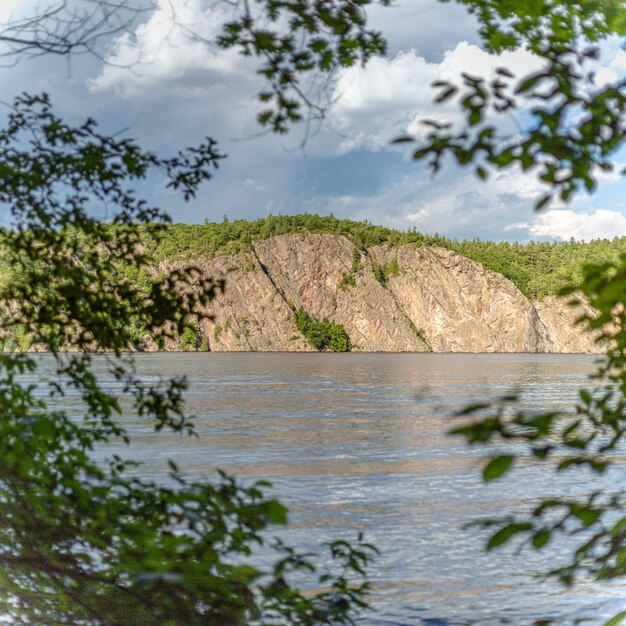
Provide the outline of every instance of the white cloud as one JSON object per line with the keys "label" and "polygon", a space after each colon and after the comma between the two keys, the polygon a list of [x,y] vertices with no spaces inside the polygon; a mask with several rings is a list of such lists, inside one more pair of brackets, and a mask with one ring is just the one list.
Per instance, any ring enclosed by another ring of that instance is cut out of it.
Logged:
{"label": "white cloud", "polygon": [[595,86],[604,86],[615,82],[623,78],[626,74],[626,53],[622,47],[623,43],[622,38],[610,38],[600,46],[600,57],[596,64],[594,82]]}
{"label": "white cloud", "polygon": [[[431,86],[434,81],[447,80],[459,85],[462,72],[488,79],[493,76],[496,68],[505,67],[519,78],[541,69],[543,61],[526,50],[507,51],[497,55],[489,54],[476,45],[462,41],[446,52],[439,62],[428,61],[418,49],[408,49],[400,52],[392,59],[374,58],[364,67],[357,66],[341,71],[337,78],[334,96],[335,104],[329,117],[330,126],[343,136],[338,152],[343,153],[358,149],[377,150],[389,147],[392,139],[405,132],[422,138],[428,130],[420,123],[426,118],[441,122],[451,122],[459,127],[463,120],[458,102],[453,100],[443,104],[434,104],[434,98],[437,93]],[[594,64],[595,73],[594,88],[626,77],[626,52],[612,40],[602,47],[600,60]],[[489,120],[502,129],[515,133],[524,124],[512,113]]]}
{"label": "white cloud", "polygon": [[548,237],[565,240],[572,238],[587,241],[600,238],[612,239],[613,237],[626,235],[626,216],[622,212],[605,209],[597,209],[589,213],[579,213],[569,209],[551,210],[537,215],[533,221],[524,223],[515,224],[510,228],[526,228],[534,237]]}
{"label": "white cloud", "polygon": [[439,0],[397,0],[390,6],[385,6],[375,3],[367,9],[369,23],[382,32],[388,43],[388,48],[392,57],[402,50],[408,50],[418,46],[421,54],[429,61],[439,61],[447,50],[453,49],[459,41],[479,42],[477,18],[469,14],[466,7],[454,2],[443,3]]}
{"label": "white cloud", "polygon": [[[450,7],[431,0],[401,0],[396,7],[376,10],[385,23],[372,22],[390,37],[394,58],[372,60],[366,68],[356,67],[339,72],[334,85],[335,104],[320,132],[310,138],[305,151],[281,149],[298,145],[301,136],[297,131],[286,139],[263,137],[250,141],[230,141],[256,135],[255,114],[259,106],[254,97],[259,85],[256,61],[212,47],[206,42],[218,33],[225,15],[212,0],[158,0],[158,9],[131,33],[115,40],[106,64],[91,84],[92,90],[109,92],[100,101],[114,103],[119,95],[127,99],[118,116],[134,115],[146,135],[165,151],[173,144],[192,143],[199,134],[214,134],[229,157],[201,197],[176,219],[201,220],[210,210],[218,220],[224,213],[252,217],[267,211],[332,211],[341,216],[404,228],[412,225],[425,232],[439,232],[452,237],[515,238],[546,237],[578,238],[598,236],[602,214],[558,211],[536,215],[531,208],[546,189],[532,176],[510,171],[491,176],[487,183],[482,183],[468,170],[449,165],[434,179],[422,164],[402,163],[399,154],[387,152],[390,140],[404,132],[423,132],[419,119],[461,120],[457,104],[434,105],[431,83],[439,79],[458,80],[460,72],[486,76],[502,65],[518,76],[538,69],[538,61],[525,50],[491,56],[472,43],[454,40],[447,51],[436,48],[424,15],[438,17],[432,33],[445,33]],[[608,48],[601,65],[613,72],[626,71],[626,53]],[[376,174],[362,182],[358,174],[361,167],[376,167]],[[620,180],[617,171],[598,175],[605,184]],[[610,220],[612,229],[626,217],[611,211],[617,218]],[[459,34],[473,23],[470,18],[453,32]],[[514,132],[520,131],[513,118],[504,119]],[[172,26],[174,9],[179,26]],[[416,38],[410,36],[417,19]],[[316,168],[324,162],[323,175]],[[603,200],[603,206],[618,206]],[[165,206],[176,201],[168,197]],[[564,221],[569,213],[577,217]]]}
{"label": "white cloud", "polygon": [[[470,171],[452,167],[433,177],[429,175],[423,164],[408,165],[415,172],[389,179],[377,192],[327,197],[312,209],[329,209],[341,216],[370,221],[402,229],[414,226],[419,231],[431,234],[436,232],[449,237],[462,239],[476,237],[484,239],[526,241],[532,239],[588,240],[626,235],[626,213],[618,209],[608,210],[593,206],[594,196],[579,196],[573,206],[555,203],[552,209],[537,213],[534,208],[536,202],[549,188],[528,172],[512,169],[491,176],[487,182],[481,181]],[[605,202],[611,202],[609,198],[619,194],[619,187],[612,190],[604,188]],[[618,177],[606,176],[604,181],[607,185],[623,180]]]}
{"label": "white cloud", "polygon": [[120,96],[131,97],[160,90],[162,96],[174,88],[178,95],[205,96],[218,83],[226,80],[248,78],[250,74],[248,64],[235,50],[222,50],[208,44],[219,34],[228,14],[218,8],[205,9],[202,0],[158,0],[158,6],[146,22],[139,25],[133,33],[125,33],[114,40],[101,73],[89,83],[92,91],[115,90]]}
{"label": "white cloud", "polygon": [[[198,98],[210,112],[244,104],[249,111],[255,104],[252,97],[261,84],[256,72],[258,63],[253,59],[244,58],[235,50],[224,51],[209,44],[221,30],[224,21],[232,17],[232,10],[203,0],[158,0],[157,9],[131,33],[115,38],[100,74],[88,83],[93,92],[112,91],[125,98],[166,98],[177,97]],[[463,42],[445,53],[441,62],[430,62],[415,50],[402,51],[392,60],[373,58],[365,68],[356,67],[340,72],[336,80],[333,98],[336,102],[329,116],[330,134],[320,139],[314,149],[337,154],[364,147],[373,150],[388,146],[390,140],[405,130],[414,130],[418,118],[458,114],[456,107],[434,107],[430,83],[439,78],[457,78],[461,71],[480,72],[502,65],[526,69],[535,59],[524,51],[492,57],[474,45]],[[417,0],[417,4],[406,2],[374,12],[377,20],[371,23],[387,32],[392,48],[408,40],[409,33],[406,28],[400,34],[388,26],[392,16],[404,16],[402,23],[421,23],[425,15],[439,18],[438,26],[420,31],[416,38],[430,51],[436,44],[434,31],[446,32],[446,17],[465,17],[472,24],[464,9],[445,7],[432,0]],[[251,132],[249,121],[254,119],[254,111],[245,118],[239,116],[242,136]],[[466,26],[457,32],[472,30]]]}
{"label": "white cloud", "polygon": [[429,62],[414,49],[401,52],[393,59],[372,59],[365,68],[353,67],[342,71],[337,78],[334,96],[336,103],[329,118],[332,126],[345,137],[338,149],[343,153],[360,148],[375,150],[387,147],[393,138],[404,132],[417,133],[424,132],[420,121],[426,119],[442,121],[461,122],[460,110],[456,102],[442,105],[433,102],[436,93],[431,86],[436,80],[450,80],[457,83],[462,72],[480,76],[491,76],[497,67],[506,67],[516,75],[522,75],[540,69],[540,60],[524,49],[492,56],[475,45],[460,41],[454,49],[446,52],[440,63]]}

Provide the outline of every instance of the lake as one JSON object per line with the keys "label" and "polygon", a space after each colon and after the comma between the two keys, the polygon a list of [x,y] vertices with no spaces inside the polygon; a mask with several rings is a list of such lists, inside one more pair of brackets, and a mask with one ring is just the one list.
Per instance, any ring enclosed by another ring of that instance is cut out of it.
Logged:
{"label": "lake", "polygon": [[[489,624],[530,624],[538,618],[553,617],[558,624],[573,624],[581,618],[591,618],[583,623],[600,624],[626,606],[626,585],[586,582],[569,591],[534,576],[559,560],[561,544],[545,552],[517,552],[511,548],[485,554],[485,532],[462,527],[478,517],[527,510],[540,496],[588,493],[590,473],[577,470],[556,476],[530,460],[514,470],[508,478],[485,485],[480,478],[482,448],[471,449],[445,434],[456,421],[453,412],[466,404],[521,390],[526,405],[540,409],[573,406],[579,388],[594,368],[595,357],[562,355],[344,354],[174,353],[137,355],[139,371],[147,379],[164,375],[189,376],[188,411],[195,416],[200,439],[153,432],[148,421],[128,418],[145,475],[166,477],[166,459],[173,458],[192,476],[209,476],[216,466],[247,479],[266,478],[273,482],[273,492],[290,507],[290,524],[285,540],[307,550],[338,536],[353,538],[360,531],[381,550],[372,572],[374,610],[359,618],[361,626]],[[625,480],[626,474],[620,464],[601,479],[607,485]]]}

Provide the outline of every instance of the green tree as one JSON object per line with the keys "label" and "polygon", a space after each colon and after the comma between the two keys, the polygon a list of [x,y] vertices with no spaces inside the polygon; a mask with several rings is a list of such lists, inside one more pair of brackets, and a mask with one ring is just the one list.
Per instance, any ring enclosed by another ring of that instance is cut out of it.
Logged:
{"label": "green tree", "polygon": [[[221,159],[213,141],[163,160],[129,142],[100,136],[93,122],[71,129],[52,114],[45,98],[20,98],[0,139],[0,200],[10,207],[16,227],[2,233],[2,245],[15,274],[1,289],[7,306],[4,325],[24,324],[28,338],[53,352],[58,376],[46,401],[19,380],[20,373],[36,371],[37,363],[30,355],[0,354],[0,399],[3,409],[0,537],[5,613],[39,623],[250,623],[263,614],[264,623],[346,623],[362,601],[366,586],[351,587],[348,573],[361,573],[370,553],[365,547],[334,543],[330,551],[347,569],[319,579],[330,591],[306,598],[287,582],[290,571],[313,568],[307,560],[279,544],[282,556],[270,572],[261,572],[246,561],[267,525],[285,521],[283,506],[262,496],[262,484],[246,489],[227,476],[215,485],[187,484],[173,466],[172,477],[180,487],[171,490],[129,477],[120,458],[103,467],[90,463],[89,452],[97,443],[127,435],[118,421],[120,400],[101,387],[92,370],[90,351],[103,352],[111,375],[122,383],[137,412],[154,416],[156,427],[192,432],[181,403],[185,382],[177,379],[147,386],[122,352],[133,342],[136,322],[160,341],[182,333],[189,317],[202,315],[202,306],[221,286],[211,281],[198,287],[193,266],[167,277],[147,279],[144,289],[112,279],[116,256],[139,268],[154,257],[140,245],[138,222],[157,239],[166,216],[135,198],[131,185],[153,166],[165,171],[172,187],[191,197]],[[426,144],[415,149],[415,159],[427,158],[437,171],[446,155],[486,179],[491,171],[516,166],[535,172],[548,187],[537,208],[546,207],[555,195],[567,202],[582,188],[594,190],[599,171],[613,169],[612,156],[622,144],[626,97],[623,83],[595,88],[587,70],[602,37],[625,34],[624,7],[615,0],[558,2],[554,0],[463,0],[478,17],[486,46],[494,51],[526,45],[546,62],[545,69],[532,76],[514,77],[503,67],[492,77],[463,75],[462,84],[440,83],[439,102],[457,99],[466,116],[466,127],[459,132],[432,120]],[[237,13],[218,42],[261,59],[266,86],[259,96],[266,106],[258,121],[276,132],[286,132],[291,124],[323,115],[324,99],[312,100],[300,86],[302,77],[354,64],[384,51],[382,36],[366,27],[367,0],[263,0],[252,14],[247,1],[233,3]],[[536,457],[557,463],[561,470],[587,465],[600,473],[611,460],[606,456],[624,437],[624,280],[626,260],[585,268],[579,287],[599,314],[585,321],[612,341],[600,374],[603,392],[582,392],[578,416],[514,414],[505,418],[504,407],[457,430],[471,441],[522,440]],[[624,574],[624,523],[603,522],[624,509],[623,499],[605,494],[583,501],[544,501],[527,520],[506,522],[491,540],[492,547],[521,532],[539,549],[559,534],[585,527],[593,539],[576,550],[571,566],[559,574],[568,583],[584,568],[603,577]],[[25,22],[2,40],[19,52],[70,52],[99,30],[88,18],[91,30],[40,30]],[[519,134],[504,137],[487,112],[505,116],[522,107],[528,118]],[[85,419],[78,423],[53,406],[69,387],[81,394]],[[113,230],[89,217],[88,206],[106,202],[117,207]],[[513,465],[514,452],[494,458],[485,469],[485,478],[494,479]],[[562,510],[563,523],[554,524],[546,511]],[[554,454],[553,439],[568,455],[564,461]],[[363,245],[370,232],[365,227],[353,239]],[[69,344],[85,352],[67,355],[60,351]],[[267,222],[262,237],[282,226]],[[124,8],[127,3],[101,3],[101,7]]]}
{"label": "green tree", "polygon": [[[255,548],[267,542],[269,528],[287,522],[285,506],[263,494],[268,483],[245,486],[223,473],[214,483],[188,482],[171,462],[171,488],[134,477],[127,470],[135,465],[116,456],[98,465],[90,458],[95,447],[117,439],[131,443],[121,421],[122,399],[99,381],[92,366],[97,354],[138,415],[151,417],[156,428],[192,435],[196,432],[184,412],[184,378],[143,382],[126,352],[137,340],[138,328],[160,344],[185,334],[189,319],[203,319],[205,306],[223,286],[219,281],[206,280],[192,264],[163,276],[152,276],[143,270],[154,261],[153,249],[143,244],[146,235],[159,244],[169,217],[137,197],[132,187],[153,168],[163,171],[170,187],[190,199],[223,159],[212,139],[166,160],[144,150],[131,141],[102,135],[92,119],[74,128],[55,115],[46,96],[17,97],[0,137],[0,202],[8,208],[13,225],[0,233],[3,262],[12,269],[0,286],[2,332],[49,351],[54,361],[54,379],[36,386],[23,382],[24,374],[36,375],[40,361],[26,353],[0,353],[0,454],[3,463],[0,473],[0,614],[16,623],[61,624],[217,624],[224,625],[353,623],[353,615],[364,606],[368,583],[362,579],[373,549],[359,539],[354,545],[341,540],[328,544],[327,567],[317,567],[310,558],[275,540],[275,561],[264,568],[255,565]],[[289,36],[258,27],[241,3],[242,19],[227,26],[222,43],[263,59],[269,91],[260,96],[275,108],[259,120],[280,132],[302,117],[300,107],[312,107],[297,86],[301,74],[354,63],[384,49],[381,37],[365,29],[364,2],[285,3],[268,0],[261,3],[263,24],[290,21]],[[31,19],[18,20],[0,32],[0,39],[16,54],[59,53],[93,49],[100,37],[127,26],[127,2],[93,2],[92,10],[80,14],[64,1]],[[291,580],[304,572],[319,592],[304,594]],[[112,223],[103,224],[91,216],[103,204],[113,213]],[[70,415],[58,407],[69,392],[80,399]],[[142,278],[142,283],[120,278],[120,266]]]}
{"label": "green tree", "polygon": [[296,327],[310,345],[319,351],[328,349],[338,352],[346,352],[351,350],[351,345],[349,337],[343,326],[339,324],[334,324],[326,318],[319,321],[310,316],[302,306],[295,313],[295,317]]}
{"label": "green tree", "polygon": [[[615,84],[596,85],[591,66],[599,54],[598,42],[610,35],[623,37],[626,32],[626,10],[620,2],[557,2],[549,0],[510,3],[503,0],[463,0],[477,14],[486,46],[495,51],[525,45],[545,62],[543,70],[529,76],[515,77],[505,68],[498,69],[493,77],[462,75],[462,86],[440,81],[438,103],[457,100],[465,117],[465,127],[457,133],[444,123],[427,121],[432,130],[425,143],[414,152],[415,159],[428,159],[434,171],[440,169],[444,155],[463,165],[472,166],[479,178],[486,179],[490,172],[516,166],[537,176],[545,185],[546,193],[536,204],[537,210],[548,206],[555,197],[566,203],[583,189],[594,191],[600,171],[612,171],[616,151],[623,146],[626,107],[625,82],[621,77]],[[561,292],[575,302],[588,301],[594,312],[581,318],[580,323],[596,333],[607,349],[589,389],[580,389],[580,401],[571,412],[520,410],[518,397],[506,397],[494,405],[476,404],[460,412],[470,420],[451,431],[472,444],[496,445],[499,451],[483,468],[484,480],[496,480],[515,467],[516,458],[529,455],[557,472],[590,471],[592,476],[604,473],[616,460],[626,435],[626,255],[622,250],[616,259],[598,263],[596,258],[586,264]],[[623,492],[609,490],[589,479],[591,493],[585,496],[555,497],[538,501],[530,510],[504,519],[483,520],[484,526],[495,529],[487,545],[489,550],[516,539],[536,551],[567,536],[576,548],[568,548],[569,561],[549,572],[568,586],[584,575],[604,580],[626,575],[626,500]],[[525,111],[523,130],[514,136],[502,135],[494,118],[519,110]],[[626,618],[624,612],[609,623],[616,624]],[[413,141],[405,136],[400,142]]]}
{"label": "green tree", "polygon": [[338,324],[332,324],[330,332],[330,336],[328,346],[332,351],[339,352],[347,352],[351,350],[351,343],[348,335],[343,326]]}

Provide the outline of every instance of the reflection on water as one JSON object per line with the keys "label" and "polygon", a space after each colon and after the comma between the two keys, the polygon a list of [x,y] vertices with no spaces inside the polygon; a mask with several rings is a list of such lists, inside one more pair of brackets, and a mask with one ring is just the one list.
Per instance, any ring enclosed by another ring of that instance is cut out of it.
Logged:
{"label": "reflection on water", "polygon": [[[290,506],[291,516],[286,541],[306,549],[339,535],[353,537],[360,531],[381,550],[373,575],[375,611],[358,622],[364,626],[386,625],[529,624],[541,617],[554,617],[560,625],[587,617],[593,625],[626,607],[626,587],[587,583],[570,592],[532,577],[560,557],[557,545],[551,553],[483,552],[484,534],[461,527],[473,518],[529,508],[538,497],[589,491],[589,473],[576,471],[557,478],[532,462],[520,465],[508,479],[485,486],[479,478],[480,457],[485,450],[470,449],[446,436],[456,408],[521,389],[527,404],[540,409],[574,404],[576,391],[593,369],[594,357],[538,355],[333,354],[202,354],[138,355],[140,373],[146,377],[184,374],[190,378],[188,409],[195,417],[201,439],[152,432],[149,422],[128,417],[144,463],[141,471],[152,476],[166,474],[164,459],[173,458],[192,475],[205,476],[217,466],[247,478],[271,478],[276,494]],[[620,464],[602,479],[620,483],[626,476],[626,468]]]}

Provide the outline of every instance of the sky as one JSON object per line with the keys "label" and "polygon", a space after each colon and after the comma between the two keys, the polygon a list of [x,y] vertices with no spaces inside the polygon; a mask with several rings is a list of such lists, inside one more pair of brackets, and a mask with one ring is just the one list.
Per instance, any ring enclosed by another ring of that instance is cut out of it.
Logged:
{"label": "sky", "polygon": [[[605,176],[596,194],[579,196],[572,204],[536,214],[532,204],[543,192],[535,179],[514,171],[495,175],[485,184],[469,171],[449,164],[434,177],[425,165],[413,162],[405,151],[393,146],[390,140],[408,131],[420,133],[419,119],[459,117],[455,109],[433,104],[432,81],[457,77],[462,70],[481,74],[503,65],[520,74],[538,67],[536,59],[523,50],[492,57],[481,49],[475,21],[461,6],[430,0],[397,0],[393,7],[371,9],[370,24],[385,34],[389,44],[388,57],[374,59],[366,66],[342,70],[333,83],[332,104],[326,118],[302,144],[304,129],[296,127],[285,137],[260,133],[255,117],[260,107],[254,98],[261,85],[254,62],[232,50],[223,51],[187,34],[192,30],[208,41],[215,37],[224,18],[223,7],[212,0],[155,0],[156,7],[136,21],[129,31],[111,38],[101,48],[102,58],[91,55],[67,58],[43,57],[0,68],[0,87],[5,102],[23,91],[49,93],[58,112],[74,123],[92,115],[106,133],[121,133],[137,139],[143,146],[166,156],[209,135],[218,140],[221,151],[228,155],[213,180],[204,186],[196,199],[185,203],[180,196],[166,189],[163,179],[152,175],[139,190],[149,201],[168,211],[175,221],[195,222],[258,218],[270,214],[321,213],[404,229],[411,227],[452,237],[518,241],[574,238],[578,240],[626,235],[625,182],[617,175]],[[606,44],[598,75],[608,81],[626,72],[626,54],[614,43]],[[37,0],[1,0],[0,21],[31,12]],[[172,8],[183,27],[172,27]]]}

